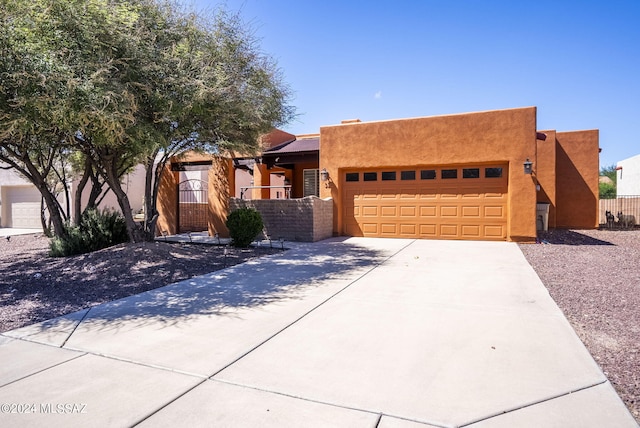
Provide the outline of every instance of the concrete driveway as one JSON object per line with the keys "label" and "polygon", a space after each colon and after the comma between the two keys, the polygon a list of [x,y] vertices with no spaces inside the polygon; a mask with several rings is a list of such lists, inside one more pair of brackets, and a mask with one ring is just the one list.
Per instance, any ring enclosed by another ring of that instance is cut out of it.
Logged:
{"label": "concrete driveway", "polygon": [[514,243],[349,238],[328,240],[312,244],[295,244],[289,251],[0,335],[0,425],[5,426],[211,426],[250,427],[258,426],[353,427],[603,427],[638,427],[635,422]]}

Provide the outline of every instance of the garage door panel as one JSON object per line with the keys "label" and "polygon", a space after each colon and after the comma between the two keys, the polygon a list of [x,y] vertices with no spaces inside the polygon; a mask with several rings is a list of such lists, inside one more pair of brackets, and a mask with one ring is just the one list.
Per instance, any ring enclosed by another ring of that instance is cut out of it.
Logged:
{"label": "garage door panel", "polygon": [[437,225],[435,224],[420,224],[419,227],[419,233],[421,237],[437,237]]}
{"label": "garage door panel", "polygon": [[368,206],[362,206],[362,217],[377,217],[378,215],[378,207],[376,206],[366,205]]}
{"label": "garage door panel", "polygon": [[[382,172],[390,172],[394,169],[376,170],[378,181],[352,183],[343,181],[345,189],[345,219],[353,218],[355,224],[346,226],[345,229],[357,232],[364,236],[458,239],[478,239],[505,240],[507,236],[507,174],[498,179],[484,177],[485,166],[477,167],[469,166],[480,171],[478,176],[463,178],[463,167],[424,167],[437,173],[422,176],[419,169],[408,167],[396,170],[397,176],[403,171],[416,170],[415,180],[381,181]],[[458,179],[442,179],[441,169],[457,169]],[[505,168],[505,166],[496,165],[491,168]]]}
{"label": "garage door panel", "polygon": [[420,209],[420,217],[436,217],[437,215],[437,206],[433,205],[435,206],[421,206]]}
{"label": "garage door panel", "polygon": [[481,211],[480,206],[463,206],[462,209],[462,217],[467,218],[471,217],[474,218],[480,218],[480,215]]}
{"label": "garage door panel", "polygon": [[439,199],[444,200],[458,199],[460,198],[460,194],[454,193],[442,193],[439,195]]}
{"label": "garage door panel", "polygon": [[416,188],[411,189],[403,188],[405,189],[401,189],[400,198],[400,199],[407,200],[416,200],[418,195],[418,192]]}
{"label": "garage door panel", "polygon": [[376,223],[362,223],[362,227],[361,228],[364,235],[378,235],[378,229],[379,231],[378,224]]}
{"label": "garage door panel", "polygon": [[489,218],[503,218],[504,216],[505,211],[503,206],[485,206],[484,209],[484,217]]}
{"label": "garage door panel", "polygon": [[440,216],[443,217],[452,217],[454,218],[458,217],[458,206],[455,206],[450,205],[446,206],[441,206],[440,209]]}
{"label": "garage door panel", "polygon": [[506,238],[506,227],[503,225],[485,225],[484,228],[484,236],[488,238],[500,239],[504,239],[505,236]]}
{"label": "garage door panel", "polygon": [[416,217],[417,210],[417,206],[401,206],[400,209],[400,217],[406,218],[407,217]]}
{"label": "garage door panel", "polygon": [[478,238],[482,235],[480,233],[481,229],[480,225],[461,225],[461,234],[463,238]]}
{"label": "garage door panel", "polygon": [[433,193],[421,193],[420,195],[420,199],[434,200],[438,198],[438,196],[435,192]]}
{"label": "garage door panel", "polygon": [[407,236],[412,237],[416,236],[417,232],[417,225],[415,224],[400,224],[400,235],[403,236]]}
{"label": "garage door panel", "polygon": [[398,211],[396,206],[382,206],[380,211],[382,217],[397,217],[397,213]]}
{"label": "garage door panel", "polygon": [[503,200],[504,198],[504,194],[500,192],[485,192],[484,194],[484,198],[487,199],[498,199]]}
{"label": "garage door panel", "polygon": [[398,232],[398,229],[397,224],[393,223],[382,223],[380,228],[382,236],[397,236]]}
{"label": "garage door panel", "polygon": [[394,192],[397,192],[397,189],[382,189],[382,193],[380,197],[380,199],[385,200],[395,200],[399,199],[399,195]]}
{"label": "garage door panel", "polygon": [[458,236],[458,225],[452,224],[441,224],[440,227],[440,236],[444,237],[453,238],[457,238]]}

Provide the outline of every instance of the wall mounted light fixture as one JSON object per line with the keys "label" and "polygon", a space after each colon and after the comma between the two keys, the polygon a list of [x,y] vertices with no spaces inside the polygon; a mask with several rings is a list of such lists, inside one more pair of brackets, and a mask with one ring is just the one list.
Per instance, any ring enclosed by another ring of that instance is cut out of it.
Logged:
{"label": "wall mounted light fixture", "polygon": [[323,168],[320,172],[320,180],[325,183],[325,188],[327,188],[330,186],[329,181],[329,172],[325,169],[327,168]]}
{"label": "wall mounted light fixture", "polygon": [[533,163],[527,158],[525,162],[523,163],[524,169],[524,173],[530,175],[532,174],[532,167]]}

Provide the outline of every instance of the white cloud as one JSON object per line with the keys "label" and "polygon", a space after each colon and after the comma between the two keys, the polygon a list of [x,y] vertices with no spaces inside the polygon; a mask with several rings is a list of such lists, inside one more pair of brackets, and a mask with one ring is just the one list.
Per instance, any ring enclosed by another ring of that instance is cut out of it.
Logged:
{"label": "white cloud", "polygon": [[377,99],[381,99],[382,97],[382,91],[378,91],[374,94],[374,98]]}

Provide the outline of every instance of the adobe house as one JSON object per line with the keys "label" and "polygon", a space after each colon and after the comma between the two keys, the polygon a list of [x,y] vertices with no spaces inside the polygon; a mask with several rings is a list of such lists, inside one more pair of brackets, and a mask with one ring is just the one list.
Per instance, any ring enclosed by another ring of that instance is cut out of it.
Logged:
{"label": "adobe house", "polygon": [[[331,235],[383,237],[517,241],[534,241],[541,222],[538,203],[549,203],[548,226],[564,228],[596,228],[598,224],[599,139],[597,130],[569,132],[536,131],[536,107],[441,116],[370,122],[350,120],[337,125],[321,127],[319,135],[296,137],[278,130],[266,137],[269,143],[257,158],[218,159],[210,162],[220,179],[209,178],[209,192],[208,217],[209,232],[224,234],[224,219],[229,208],[229,197],[240,197],[236,184],[242,174],[252,174],[252,183],[242,186],[244,200],[249,193],[255,207],[259,200],[293,199],[316,194],[322,201],[330,201]],[[176,211],[174,203],[167,205],[161,220],[162,227],[171,228],[171,210]],[[230,200],[234,207],[248,204],[235,198]],[[273,194],[274,188],[288,189],[289,193]],[[260,202],[262,209],[271,210],[272,203]],[[180,183],[179,178],[173,178],[172,187]],[[292,213],[286,221],[292,222],[296,215]]]}

